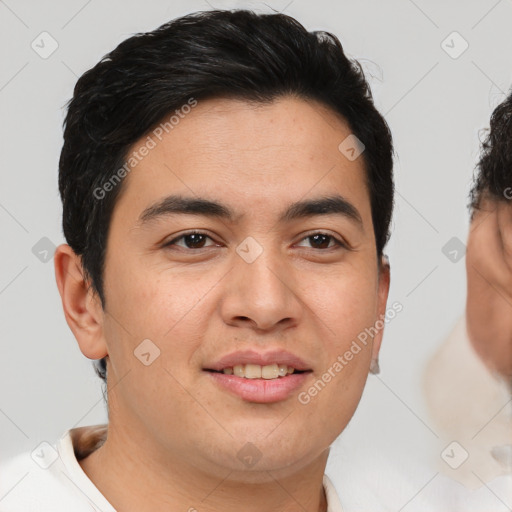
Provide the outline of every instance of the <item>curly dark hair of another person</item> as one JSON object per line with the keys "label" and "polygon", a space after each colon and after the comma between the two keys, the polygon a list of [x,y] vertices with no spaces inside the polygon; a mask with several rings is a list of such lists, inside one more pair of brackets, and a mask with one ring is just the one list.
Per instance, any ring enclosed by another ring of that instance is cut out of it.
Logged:
{"label": "curly dark hair of another person", "polygon": [[477,173],[473,187],[470,193],[470,209],[478,209],[483,197],[488,197],[494,201],[512,200],[512,91],[507,97],[493,112],[490,121],[490,127],[481,147],[481,155],[477,167]]}
{"label": "curly dark hair of another person", "polygon": [[[124,168],[133,145],[184,105],[214,98],[230,98],[265,104],[286,96],[318,101],[343,118],[353,133],[365,146],[363,157],[370,200],[378,257],[388,240],[393,207],[393,151],[391,134],[387,124],[374,105],[370,89],[359,64],[346,56],[336,36],[324,31],[308,32],[295,18],[282,14],[257,14],[248,10],[213,10],[194,13],[173,20],[150,32],[137,34],[124,41],[77,81],[64,123],[64,141],[59,164],[59,188],[63,204],[63,231],[68,244],[81,259],[84,278],[106,307],[103,273],[110,220],[117,200],[123,189],[122,183],[114,187],[108,186],[117,171]],[[105,359],[94,366],[103,379],[106,375]],[[102,190],[101,197],[94,193]]]}

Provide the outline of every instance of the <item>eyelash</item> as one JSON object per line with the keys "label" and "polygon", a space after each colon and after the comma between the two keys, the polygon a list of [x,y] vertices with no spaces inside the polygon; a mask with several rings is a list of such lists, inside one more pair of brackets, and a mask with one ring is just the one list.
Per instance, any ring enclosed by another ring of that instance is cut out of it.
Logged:
{"label": "eyelash", "polygon": [[[335,246],[330,247],[322,249],[314,248],[311,248],[320,251],[327,251],[339,248],[349,249],[349,246],[344,242],[337,238],[333,235],[320,231],[316,231],[303,237],[300,241],[301,242],[316,235],[323,235],[328,237],[334,241]],[[194,230],[183,234],[164,244],[164,248],[168,248],[175,244],[178,241],[190,235],[201,235],[205,236],[211,240],[214,240],[209,235],[203,232]],[[193,251],[197,251],[213,246],[208,246],[195,249],[194,248],[182,247],[183,249]]]}

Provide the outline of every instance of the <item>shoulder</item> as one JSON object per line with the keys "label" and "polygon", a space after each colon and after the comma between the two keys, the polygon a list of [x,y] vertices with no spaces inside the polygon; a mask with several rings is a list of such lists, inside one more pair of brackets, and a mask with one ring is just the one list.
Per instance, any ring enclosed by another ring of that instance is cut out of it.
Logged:
{"label": "shoulder", "polygon": [[106,509],[104,499],[82,470],[75,456],[70,431],[68,431],[55,443],[42,442],[31,452],[22,453],[0,463],[0,512],[67,512],[71,511],[78,512],[96,510],[114,510],[107,505]]}
{"label": "shoulder", "polygon": [[70,506],[77,510],[82,510],[76,507],[76,501],[69,500],[73,493],[66,484],[66,473],[62,462],[58,457],[55,447],[48,444],[42,446],[37,450],[20,454],[0,465],[0,512],[56,511],[64,510]]}

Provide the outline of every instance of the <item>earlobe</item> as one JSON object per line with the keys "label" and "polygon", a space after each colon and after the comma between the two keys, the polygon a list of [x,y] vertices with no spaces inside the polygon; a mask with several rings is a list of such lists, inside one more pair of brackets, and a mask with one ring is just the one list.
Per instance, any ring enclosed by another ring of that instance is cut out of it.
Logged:
{"label": "earlobe", "polygon": [[80,257],[76,255],[69,245],[63,244],[56,248],[54,259],[54,264],[56,279],[66,320],[69,326],[78,342],[81,352],[90,359],[99,359],[108,355],[103,333],[102,310],[100,300],[84,279]]}

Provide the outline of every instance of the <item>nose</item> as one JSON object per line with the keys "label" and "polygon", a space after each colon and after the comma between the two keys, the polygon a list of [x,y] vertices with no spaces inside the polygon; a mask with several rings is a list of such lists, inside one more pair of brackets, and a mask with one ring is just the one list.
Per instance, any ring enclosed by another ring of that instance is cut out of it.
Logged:
{"label": "nose", "polygon": [[236,254],[233,269],[228,273],[224,291],[224,297],[221,304],[221,313],[225,323],[232,326],[247,327],[259,331],[279,330],[296,325],[299,321],[303,311],[303,304],[299,296],[297,273],[279,255],[264,249],[262,253],[255,261],[249,263]]}

